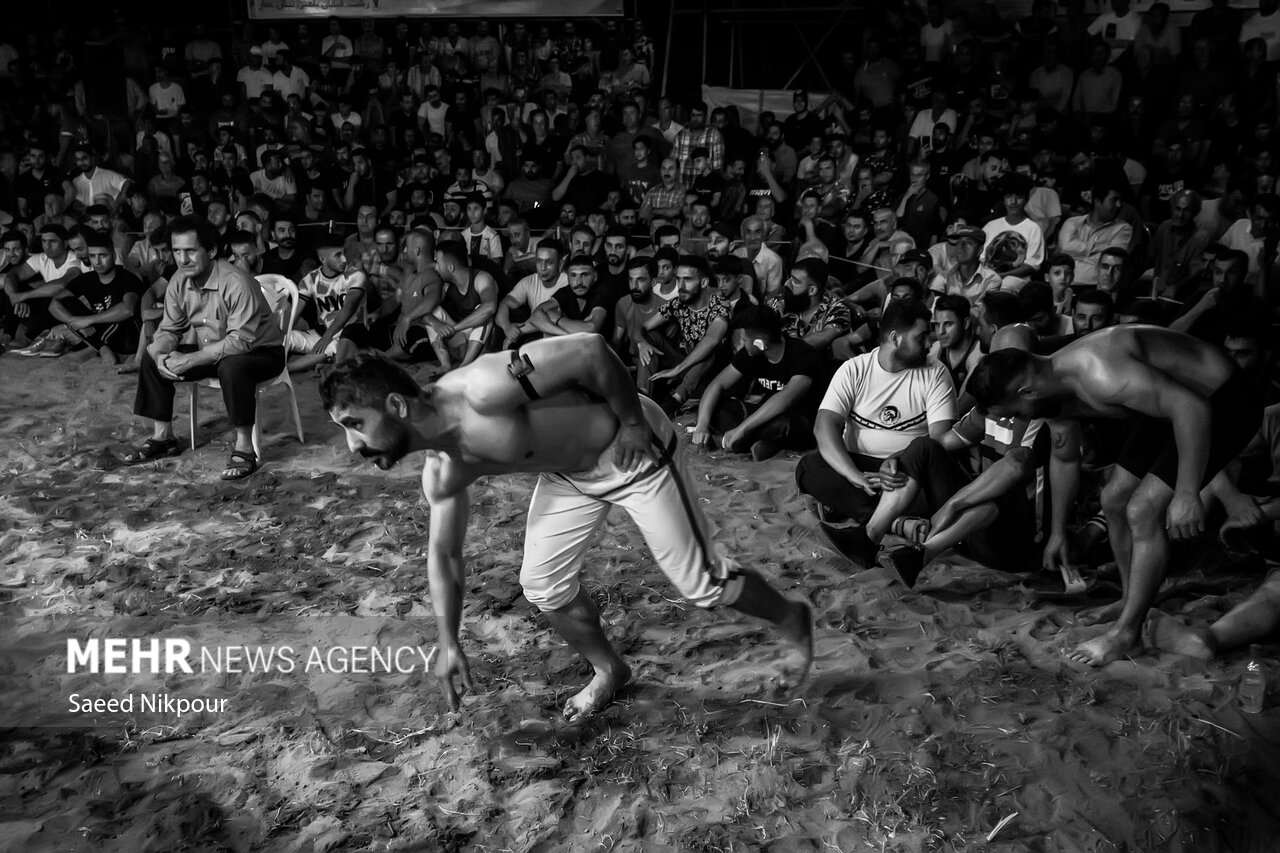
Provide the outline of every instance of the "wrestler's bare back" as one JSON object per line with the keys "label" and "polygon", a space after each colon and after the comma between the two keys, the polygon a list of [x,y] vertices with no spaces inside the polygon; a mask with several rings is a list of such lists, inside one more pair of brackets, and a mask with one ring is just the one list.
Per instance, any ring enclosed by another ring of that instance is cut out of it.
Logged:
{"label": "wrestler's bare back", "polygon": [[1056,374],[1063,379],[1076,398],[1064,407],[1063,416],[1125,418],[1134,416],[1134,409],[1119,402],[1130,398],[1143,384],[1148,371],[1155,371],[1205,397],[1211,396],[1232,374],[1235,366],[1223,352],[1195,338],[1154,326],[1127,325],[1111,327],[1091,333],[1056,352],[1050,359]]}
{"label": "wrestler's bare back", "polygon": [[[567,391],[535,400],[528,400],[508,371],[509,355],[502,353],[483,356],[472,363],[442,376],[432,390],[432,402],[441,420],[446,439],[437,449],[428,450],[423,472],[423,488],[428,497],[455,494],[481,476],[511,473],[566,473],[590,469],[617,435],[618,421],[606,404],[578,391]],[[498,401],[477,400],[476,390],[496,383],[509,383],[515,392]]]}

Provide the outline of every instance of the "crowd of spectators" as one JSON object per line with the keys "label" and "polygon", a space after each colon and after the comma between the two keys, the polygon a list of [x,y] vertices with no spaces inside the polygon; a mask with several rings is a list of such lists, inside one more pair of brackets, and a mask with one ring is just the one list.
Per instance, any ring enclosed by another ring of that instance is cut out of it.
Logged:
{"label": "crowd of spectators", "polygon": [[[1091,16],[1081,0],[1034,0],[1026,17],[1003,20],[993,4],[881,4],[828,71],[829,93],[794,92],[790,112],[754,115],[654,91],[655,47],[639,21],[317,21],[247,24],[224,41],[198,27],[185,41],[166,29],[147,44],[126,26],[90,34],[125,57],[116,112],[102,106],[109,87],[64,31],[0,45],[0,88],[8,102],[0,162],[1,332],[15,354],[46,357],[87,351],[140,373],[138,413],[158,424],[138,459],[172,453],[172,382],[204,371],[222,376],[235,427],[252,424],[251,387],[278,365],[301,371],[370,348],[441,371],[542,335],[604,334],[635,372],[637,385],[674,415],[690,412],[693,443],[768,459],[784,448],[804,450],[796,480],[844,551],[868,563],[887,535],[908,542],[887,558],[911,581],[923,561],[960,542],[986,560],[1025,567],[1047,537],[1056,547],[1098,494],[1037,523],[1034,482],[1047,453],[1039,424],[984,417],[965,388],[982,354],[1006,346],[1046,353],[1117,323],[1162,324],[1226,349],[1270,405],[1256,449],[1269,473],[1240,482],[1255,497],[1276,495],[1280,395],[1274,377],[1280,199],[1276,194],[1280,2],[1264,0],[1248,15],[1215,0],[1179,27],[1162,1],[1140,14],[1122,0]],[[275,298],[254,277],[283,276],[299,286],[304,309],[287,337],[267,331]],[[1083,454],[1090,470],[1106,469],[1107,439],[1085,431]],[[226,475],[247,476],[258,466],[244,433]],[[928,492],[931,525],[903,526],[918,491]],[[211,311],[206,280],[217,281],[228,310]],[[1222,501],[1238,528],[1243,512],[1231,496]],[[979,534],[997,523],[999,548]]]}

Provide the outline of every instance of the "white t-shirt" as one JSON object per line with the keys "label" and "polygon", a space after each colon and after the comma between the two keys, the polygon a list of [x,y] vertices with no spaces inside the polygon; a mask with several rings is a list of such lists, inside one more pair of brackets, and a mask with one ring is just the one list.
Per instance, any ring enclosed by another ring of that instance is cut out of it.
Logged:
{"label": "white t-shirt", "polygon": [[929,63],[940,63],[946,58],[945,51],[953,31],[953,26],[949,20],[944,20],[940,26],[936,27],[927,22],[920,28],[920,44],[924,52],[924,62]]}
{"label": "white t-shirt", "polygon": [[1059,194],[1054,189],[1046,187],[1033,187],[1026,206],[1026,214],[1040,226],[1043,237],[1047,237],[1048,225],[1052,219],[1061,219],[1062,211]]}
{"label": "white t-shirt", "polygon": [[301,67],[293,66],[290,72],[286,74],[282,71],[276,71],[272,76],[271,84],[280,97],[286,99],[291,94],[304,95],[311,81],[307,73]]}
{"label": "white t-shirt", "polygon": [[924,366],[891,373],[878,364],[878,348],[844,362],[835,373],[820,405],[820,410],[832,412],[846,419],[844,437],[846,449],[882,459],[903,451],[915,438],[927,436],[930,424],[956,419],[956,396],[949,374],[941,363],[931,358]]}
{"label": "white t-shirt", "polygon": [[81,205],[86,207],[95,203],[94,199],[100,195],[107,195],[113,199],[117,198],[128,182],[126,177],[114,171],[100,167],[95,167],[92,176],[82,172],[71,180],[75,190],[77,199]]}
{"label": "white t-shirt", "polygon": [[503,257],[503,252],[499,236],[492,227],[485,225],[479,233],[474,232],[469,225],[461,233],[462,240],[468,248],[469,253],[473,256],[487,257],[500,264]]}
{"label": "white t-shirt", "polygon": [[273,84],[273,73],[264,66],[255,70],[247,65],[238,70],[236,78],[238,83],[245,85],[246,98],[258,98],[266,87]]}
{"label": "white t-shirt", "polygon": [[279,176],[273,179],[268,177],[264,169],[260,169],[250,174],[250,181],[255,191],[263,193],[277,200],[297,193],[296,183],[288,170],[283,171]]}
{"label": "white t-shirt", "polygon": [[1121,17],[1110,11],[1100,14],[1088,28],[1088,33],[1093,36],[1101,36],[1111,47],[1110,63],[1116,62],[1133,43],[1142,22],[1142,16],[1135,10],[1131,9],[1125,16]]}
{"label": "white t-shirt", "polygon": [[25,263],[34,271],[38,273],[45,283],[51,282],[63,277],[69,272],[73,270],[85,271],[84,267],[78,260],[74,253],[68,252],[61,264],[55,264],[45,253],[40,253],[29,256]]}
{"label": "white t-shirt", "polygon": [[149,88],[149,97],[156,110],[158,117],[169,118],[176,116],[180,108],[186,104],[185,95],[182,85],[171,82],[166,88],[158,83],[152,84]]}
{"label": "white t-shirt", "polygon": [[433,106],[425,100],[418,110],[417,115],[420,120],[426,123],[428,133],[435,133],[445,136],[446,113],[449,105],[442,100],[439,106]]}
{"label": "white t-shirt", "polygon": [[555,293],[567,285],[567,273],[561,273],[551,287],[546,286],[536,274],[527,275],[518,281],[508,296],[516,300],[518,305],[527,308],[532,311],[552,297]]}
{"label": "white t-shirt", "polygon": [[985,245],[990,246],[994,238],[1005,231],[1014,231],[1023,236],[1027,243],[1025,263],[1035,268],[1039,268],[1045,257],[1043,233],[1041,227],[1029,216],[1016,225],[1011,224],[1003,217],[987,222],[983,229],[985,236]]}
{"label": "white t-shirt", "polygon": [[1260,12],[1254,12],[1242,25],[1239,38],[1242,46],[1248,41],[1254,38],[1260,38],[1266,43],[1266,60],[1271,63],[1280,59],[1280,11],[1264,17]]}
{"label": "white t-shirt", "polygon": [[954,134],[958,126],[958,120],[955,111],[951,109],[946,109],[935,119],[933,109],[924,109],[919,111],[914,119],[909,132],[909,137],[915,140],[919,146],[922,154],[926,154],[931,150],[932,142],[932,133],[936,124],[945,122]]}
{"label": "white t-shirt", "polygon": [[[335,277],[327,276],[321,267],[304,276],[299,283],[299,295],[314,301],[317,315],[322,325],[327,328],[341,311],[347,296],[353,290],[366,291],[366,274],[357,270],[348,270]],[[359,311],[350,322],[361,322],[363,311]]]}

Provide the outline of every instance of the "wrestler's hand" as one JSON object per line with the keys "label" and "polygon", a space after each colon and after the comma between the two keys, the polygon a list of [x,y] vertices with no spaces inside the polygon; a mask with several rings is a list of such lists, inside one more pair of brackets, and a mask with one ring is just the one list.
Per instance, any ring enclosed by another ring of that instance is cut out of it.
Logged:
{"label": "wrestler's hand", "polygon": [[1191,538],[1203,532],[1205,525],[1205,510],[1198,494],[1176,492],[1168,508],[1166,525],[1169,536],[1174,540]]}
{"label": "wrestler's hand", "polygon": [[1048,538],[1043,552],[1042,565],[1046,571],[1060,571],[1062,567],[1072,565],[1067,537],[1057,534],[1053,534]]}
{"label": "wrestler's hand", "polygon": [[[465,691],[474,689],[469,669],[469,664],[458,643],[455,641],[438,644],[431,653],[435,657],[434,674],[440,680],[442,692],[451,711],[459,710],[461,698]],[[460,685],[456,687],[454,681],[455,676],[460,680]]]}
{"label": "wrestler's hand", "polygon": [[656,451],[652,443],[652,434],[646,422],[631,425],[623,424],[619,427],[615,457],[616,464],[623,470],[631,470],[638,467],[646,460],[656,463],[658,459]]}

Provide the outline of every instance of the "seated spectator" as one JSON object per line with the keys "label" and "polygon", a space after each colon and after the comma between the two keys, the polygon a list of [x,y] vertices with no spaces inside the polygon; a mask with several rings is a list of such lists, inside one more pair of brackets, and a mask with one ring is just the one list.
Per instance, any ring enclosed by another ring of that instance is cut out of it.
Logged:
{"label": "seated spectator", "polygon": [[[654,396],[669,414],[677,412],[698,390],[726,339],[729,329],[729,308],[711,284],[711,270],[705,258],[683,254],[675,264],[675,278],[678,288],[677,298],[665,302],[642,328],[648,341],[662,351],[661,362],[663,368],[650,375],[650,388],[657,389]],[[659,334],[660,329],[670,324],[672,333],[668,339]]]}
{"label": "seated spectator", "polygon": [[948,242],[955,246],[955,266],[942,277],[942,293],[963,296],[973,305],[986,293],[1001,288],[1001,278],[996,272],[982,264],[980,258],[986,235],[982,229],[970,226],[956,230],[948,235]]}
{"label": "seated spectator", "polygon": [[1152,289],[1156,295],[1177,299],[1186,292],[1191,282],[1201,272],[1204,249],[1212,242],[1210,232],[1199,226],[1197,221],[1202,205],[1200,195],[1192,189],[1183,189],[1173,193],[1169,202],[1170,216],[1157,226],[1152,243]]}
{"label": "seated spectator", "polygon": [[1073,334],[1078,337],[1097,331],[1115,324],[1116,320],[1115,304],[1110,294],[1094,288],[1081,293],[1075,299],[1071,319]]}
{"label": "seated spectator", "polygon": [[765,243],[765,221],[757,215],[745,217],[741,225],[742,244],[733,250],[733,254],[749,261],[754,269],[757,281],[762,289],[756,297],[769,297],[779,294],[783,279],[783,262],[781,256]]}
{"label": "seated spectator", "polygon": [[1188,298],[1185,312],[1172,322],[1168,328],[1186,333],[1210,343],[1221,344],[1229,328],[1241,319],[1253,316],[1267,316],[1267,308],[1250,289],[1245,280],[1248,260],[1245,252],[1237,249],[1229,249],[1216,254],[1211,269],[1211,288]]}
{"label": "seated spectator", "polygon": [[648,388],[650,374],[658,368],[662,353],[646,339],[643,330],[649,319],[657,314],[664,301],[654,293],[654,281],[657,270],[657,262],[653,257],[637,256],[627,261],[628,293],[620,298],[615,308],[612,344],[626,362],[635,367],[635,380],[637,387]]}
{"label": "seated spectator", "polygon": [[55,323],[48,312],[50,298],[60,294],[67,285],[84,271],[79,259],[68,248],[68,234],[60,225],[44,225],[39,233],[42,252],[31,255],[20,265],[4,273],[3,278],[4,295],[0,299],[0,317],[4,319],[2,331],[13,343],[34,347],[37,338]]}
{"label": "seated spectator", "polygon": [[1280,386],[1277,382],[1272,359],[1271,330],[1262,315],[1239,316],[1227,330],[1221,345],[1236,363],[1240,371],[1254,386],[1265,405],[1269,406],[1280,401]]}
{"label": "seated spectator", "polygon": [[528,323],[545,336],[552,337],[578,333],[603,333],[609,313],[602,300],[602,295],[597,283],[597,272],[593,261],[589,255],[575,255],[566,266],[567,287],[558,289],[551,297],[536,308]]}
{"label": "seated spectator", "polygon": [[1275,233],[1280,226],[1280,198],[1269,194],[1259,194],[1253,201],[1248,210],[1248,216],[1233,223],[1225,232],[1219,242],[1228,248],[1244,252],[1248,263],[1245,282],[1257,288],[1262,278],[1262,265],[1261,254],[1267,238],[1271,238],[1272,263],[1274,260]]}
{"label": "seated spectator", "polygon": [[435,252],[436,268],[443,283],[443,290],[433,311],[425,316],[428,337],[434,348],[438,341],[442,343],[440,367],[445,370],[471,363],[480,355],[496,314],[498,286],[491,273],[469,266],[467,248],[459,242],[443,242],[438,245]]}
{"label": "seated spectator", "polygon": [[[1031,281],[1016,293],[1022,306],[1024,320],[1040,338],[1047,339],[1073,335],[1074,331],[1071,318],[1059,313],[1053,299],[1052,287],[1046,282]],[[1108,293],[1100,288],[1099,292]]]}
{"label": "seated spectator", "polygon": [[1121,206],[1121,191],[1111,179],[1101,178],[1091,186],[1092,209],[1089,213],[1068,218],[1063,223],[1058,236],[1058,251],[1071,257],[1075,261],[1074,278],[1076,285],[1098,286],[1098,267],[1103,250],[1110,248],[1128,248],[1133,232],[1131,226],[1118,218]]}
{"label": "seated spectator", "polygon": [[930,357],[940,362],[947,370],[958,397],[963,398],[966,392],[968,377],[983,355],[972,317],[972,309],[968,300],[958,295],[942,295],[934,302],[932,326],[935,342],[930,352]]}
{"label": "seated spectator", "polygon": [[794,265],[782,291],[778,296],[766,300],[766,304],[781,317],[783,332],[786,337],[799,339],[824,357],[831,357],[830,349],[833,342],[850,331],[852,322],[849,308],[839,296],[828,291],[829,270],[826,263],[816,258],[805,258]]}
{"label": "seated spectator", "polygon": [[97,355],[114,367],[119,356],[131,356],[136,349],[139,330],[136,315],[138,300],[145,286],[136,275],[116,265],[116,253],[109,235],[94,231],[85,235],[91,270],[69,280],[57,291],[50,294],[49,315],[60,324],[50,329],[42,340],[44,345],[16,351],[20,355],[38,355],[42,357],[55,357],[78,350]]}
{"label": "seated spectator", "polygon": [[894,457],[904,452],[915,438],[927,435],[938,440],[950,430],[956,418],[955,392],[945,367],[928,357],[930,311],[918,300],[891,301],[880,322],[880,346],[841,365],[828,387],[816,417],[815,432],[818,450],[803,457],[796,470],[796,480],[801,493],[814,498],[821,528],[841,552],[864,567],[874,562],[875,552],[865,524],[875,510],[884,477],[900,477]]}
{"label": "seated spectator", "polygon": [[[749,452],[754,460],[761,461],[777,454],[784,446],[799,450],[811,445],[814,414],[816,407],[813,391],[828,374],[820,354],[801,340],[783,333],[781,317],[768,308],[751,308],[740,317],[739,326],[745,334],[745,344],[709,384],[701,399],[692,438],[694,445],[719,447],[730,452]],[[740,395],[733,393],[740,388],[744,389]]]}
{"label": "seated spectator", "polygon": [[303,277],[298,284],[302,308],[286,343],[287,352],[296,355],[289,360],[289,371],[306,370],[331,361],[338,363],[346,362],[368,343],[366,320],[370,285],[364,272],[348,263],[341,235],[330,232],[317,239],[318,268]]}
{"label": "seated spectator", "polygon": [[[286,363],[282,331],[257,281],[229,262],[215,257],[218,241],[209,223],[194,217],[182,217],[172,225],[171,238],[178,269],[165,294],[163,319],[141,362],[134,414],[151,421],[153,435],[121,460],[130,464],[181,454],[181,444],[173,433],[172,423],[175,382],[218,377],[235,437],[234,449],[221,477],[226,480],[242,479],[257,470],[259,462],[252,445],[252,427],[256,420],[257,385],[280,374]],[[188,332],[194,332],[195,344],[181,343]]]}
{"label": "seated spectator", "polygon": [[1004,216],[987,222],[983,228],[986,249],[983,258],[985,265],[1001,276],[1004,288],[1015,288],[1025,283],[1040,266],[1046,255],[1041,227],[1028,216],[1026,208],[1032,187],[1030,178],[1015,173],[1004,176],[998,185],[1003,197]]}

